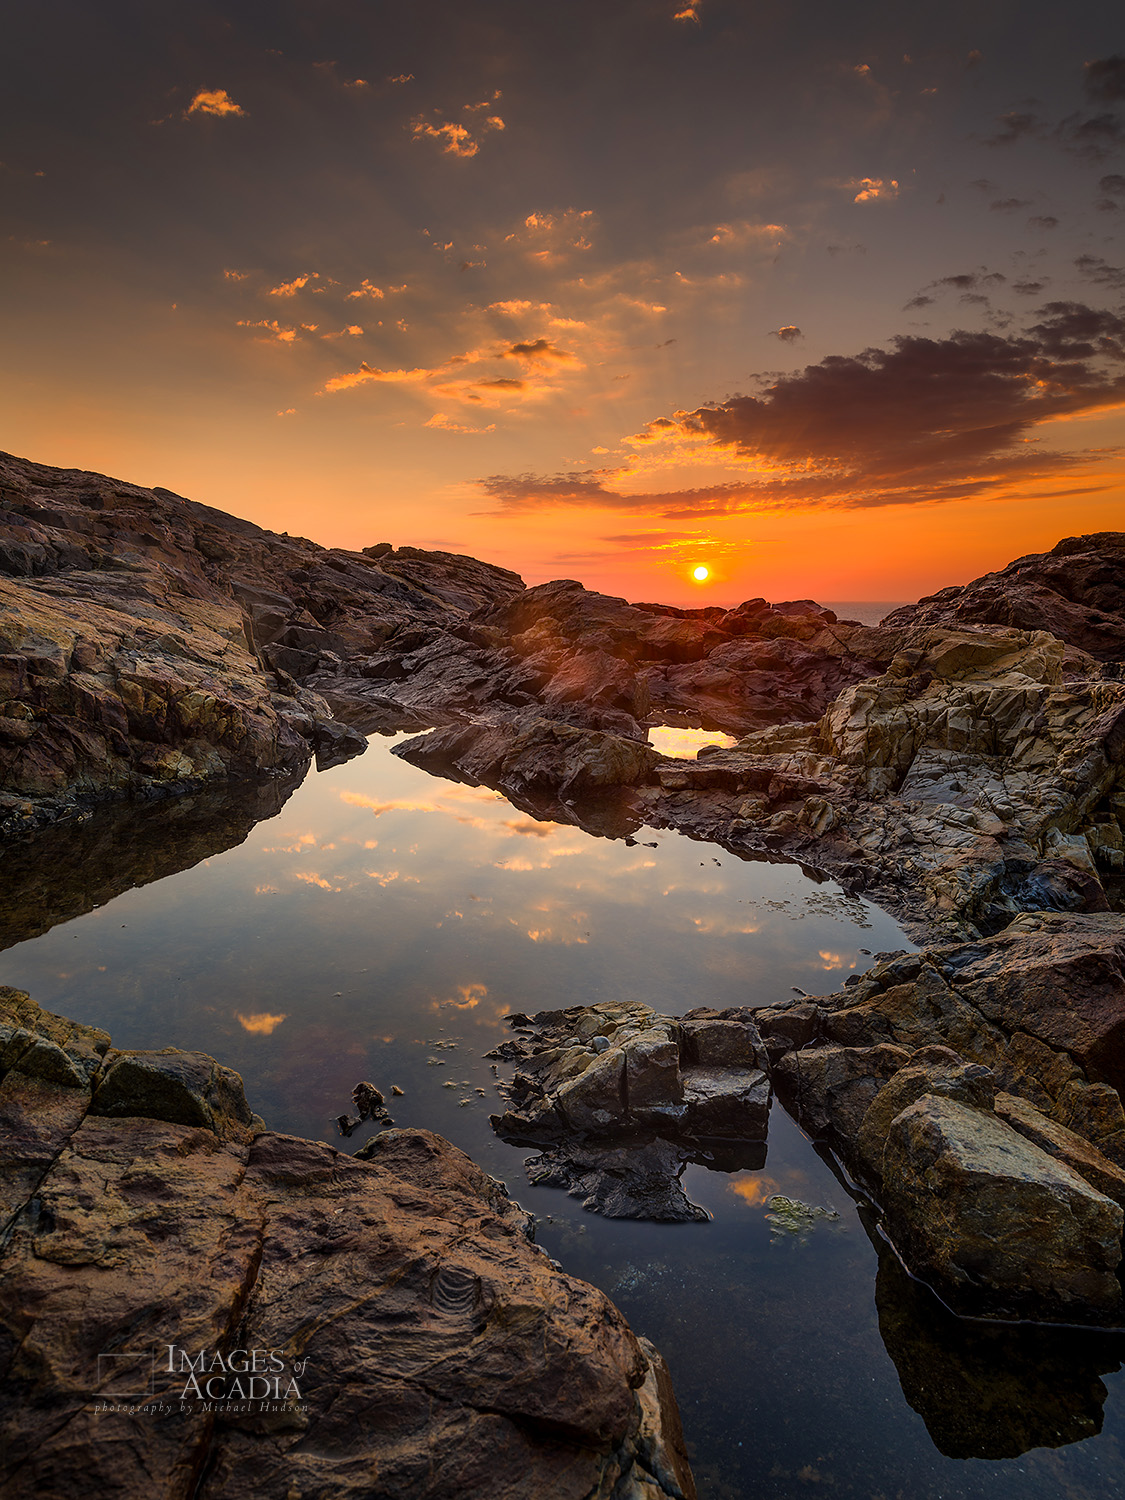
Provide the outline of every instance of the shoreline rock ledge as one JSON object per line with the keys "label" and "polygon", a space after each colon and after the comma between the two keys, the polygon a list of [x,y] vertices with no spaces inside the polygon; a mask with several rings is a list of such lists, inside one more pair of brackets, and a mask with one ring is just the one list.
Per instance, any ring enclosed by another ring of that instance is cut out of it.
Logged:
{"label": "shoreline rock ledge", "polygon": [[668,1370],[602,1293],[559,1270],[530,1236],[528,1215],[460,1150],[423,1129],[387,1129],[353,1158],[322,1144],[269,1131],[247,1106],[239,1076],[199,1053],[116,1051],[106,1033],[44,1012],[23,992],[0,987],[0,1485],[10,1500],[119,1496],[188,1500],[284,1500],[314,1495],[371,1500],[527,1500],[695,1500]]}

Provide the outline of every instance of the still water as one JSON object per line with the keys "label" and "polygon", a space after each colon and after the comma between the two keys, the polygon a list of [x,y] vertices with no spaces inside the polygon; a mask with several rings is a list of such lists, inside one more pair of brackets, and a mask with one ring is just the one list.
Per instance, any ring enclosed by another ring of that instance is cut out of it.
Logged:
{"label": "still water", "polygon": [[[483,1055],[506,1035],[506,1014],[607,1000],[638,1000],[671,1014],[703,1005],[770,1004],[799,990],[822,994],[871,965],[874,952],[912,946],[887,915],[788,864],[742,861],[717,846],[650,829],[616,842],[527,816],[487,789],[450,784],[408,766],[377,740],[362,758],[306,780],[276,815],[252,827],[244,842],[161,879],[162,870],[200,854],[186,810],[114,814],[65,836],[81,842],[83,888],[106,893],[100,907],[60,920],[83,906],[44,846],[23,880],[34,912],[7,901],[3,918],[14,937],[55,925],[0,955],[0,981],[28,989],[43,1006],[108,1029],[118,1046],[200,1048],[242,1072],[251,1104],[272,1126],[358,1149],[370,1126],[341,1143],[332,1124],[365,1078],[389,1093],[396,1124],[436,1129],[468,1151],[539,1218],[538,1239],[568,1270],[601,1286],[669,1359],[702,1496],[717,1500],[827,1493],[870,1500],[1104,1496],[1125,1492],[1120,1338],[1055,1330],[974,1328],[949,1319],[884,1250],[867,1211],[780,1108],[774,1107],[765,1167],[724,1172],[689,1166],[684,1187],[712,1216],[707,1224],[662,1225],[598,1219],[559,1192],[526,1184],[522,1152],[492,1135],[496,1077]],[[825,1211],[795,1230],[768,1216],[767,1199],[777,1192]],[[163,841],[192,851],[180,861],[147,853]]]}

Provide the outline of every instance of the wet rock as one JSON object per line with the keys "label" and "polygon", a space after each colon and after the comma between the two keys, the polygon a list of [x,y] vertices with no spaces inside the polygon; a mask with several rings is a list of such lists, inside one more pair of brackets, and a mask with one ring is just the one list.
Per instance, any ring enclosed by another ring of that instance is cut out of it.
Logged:
{"label": "wet rock", "polygon": [[252,1114],[245,1100],[241,1077],[205,1054],[171,1049],[152,1052],[109,1051],[106,1056],[103,1074],[93,1093],[91,1113],[118,1118],[135,1116],[204,1128],[225,1140],[248,1139],[252,1131]]}
{"label": "wet rock", "polygon": [[1125,1172],[1081,1136],[1043,1114],[1025,1100],[1013,1095],[1001,1093],[995,1098],[995,1111],[999,1118],[1049,1155],[1060,1160],[1100,1192],[1125,1208]]}
{"label": "wet rock", "polygon": [[909,1054],[904,1048],[884,1043],[869,1047],[818,1046],[785,1055],[775,1064],[772,1077],[780,1099],[799,1124],[815,1137],[834,1137],[849,1141],[855,1137],[868,1110],[884,1083],[909,1062]]}
{"label": "wet rock", "polygon": [[991,1110],[996,1094],[995,1079],[991,1071],[979,1064],[967,1063],[949,1049],[930,1046],[917,1053],[879,1089],[864,1115],[854,1142],[844,1151],[861,1173],[879,1189],[883,1181],[883,1154],[890,1128],[897,1116],[918,1099],[926,1095],[957,1100],[978,1109]]}
{"label": "wet rock", "polygon": [[[1125,919],[1117,914],[1036,914],[1021,915],[1001,934],[976,942],[937,947],[879,963],[856,985],[811,1002],[814,1014],[785,1032],[790,1009],[774,1007],[761,1013],[760,1024],[775,1050],[792,1042],[796,1049],[775,1066],[778,1089],[793,1094],[789,1081],[802,1076],[800,1107],[817,1129],[830,1127],[834,1111],[816,1074],[815,1048],[800,1043],[807,1031],[858,1053],[883,1043],[915,1053],[931,1045],[949,1048],[965,1061],[991,1069],[998,1089],[1018,1095],[1093,1144],[1118,1165],[1125,1165],[1125,1112],[1113,1080],[1120,1080]],[[843,1126],[837,1132],[850,1140],[856,1132]]]}
{"label": "wet rock", "polygon": [[957,1311],[1012,1317],[1027,1315],[1071,1321],[1091,1316],[1116,1317],[1121,1306],[1121,1288],[1115,1273],[1121,1257],[1122,1209],[1060,1161],[1045,1153],[992,1114],[951,1099],[928,1094],[918,1099],[895,1118],[888,1133],[883,1159],[883,1194],[887,1231],[913,1271],[936,1286]]}
{"label": "wet rock", "polygon": [[513,1058],[520,1064],[505,1090],[509,1107],[491,1123],[507,1139],[550,1147],[528,1170],[533,1181],[565,1186],[595,1211],[622,1217],[690,1217],[677,1181],[685,1159],[698,1154],[701,1144],[765,1142],[772,1086],[764,1069],[765,1050],[749,1009],[697,1010],[684,1022],[656,1013],[639,1002],[607,1003],[512,1019],[533,1033],[489,1055]]}
{"label": "wet rock", "polygon": [[905,1401],[921,1416],[938,1451],[952,1459],[1011,1460],[1034,1448],[1059,1448],[1091,1438],[1101,1431],[1107,1390],[1100,1376],[1118,1368],[1119,1347],[1107,1344],[1105,1335],[1044,1327],[1033,1328],[965,1320],[952,1315],[925,1286],[910,1278],[866,1214],[860,1214],[880,1260],[874,1292],[881,1337],[897,1372]]}

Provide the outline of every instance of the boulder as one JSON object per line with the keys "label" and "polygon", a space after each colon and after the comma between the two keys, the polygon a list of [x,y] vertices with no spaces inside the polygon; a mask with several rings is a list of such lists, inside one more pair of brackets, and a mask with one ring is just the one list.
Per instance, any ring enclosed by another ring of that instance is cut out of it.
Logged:
{"label": "boulder", "polygon": [[890,1125],[883,1156],[883,1199],[887,1232],[911,1269],[933,1285],[956,1310],[989,1316],[1051,1318],[1069,1321],[1119,1316],[1122,1292],[1116,1273],[1121,1256],[1123,1210],[1062,1162],[1044,1152],[997,1117],[954,1099],[925,1094],[903,1110]]}

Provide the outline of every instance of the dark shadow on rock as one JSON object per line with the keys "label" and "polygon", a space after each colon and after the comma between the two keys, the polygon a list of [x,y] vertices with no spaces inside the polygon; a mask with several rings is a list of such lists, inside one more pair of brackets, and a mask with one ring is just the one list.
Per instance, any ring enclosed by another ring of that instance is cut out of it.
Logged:
{"label": "dark shadow on rock", "polygon": [[1059,1448],[1095,1436],[1101,1431],[1107,1388],[1099,1376],[1117,1371],[1125,1354],[1125,1336],[1039,1326],[1004,1326],[955,1318],[925,1286],[910,1278],[875,1227],[873,1212],[864,1204],[858,1214],[880,1257],[875,1292],[881,1338],[895,1366],[906,1402],[922,1417],[933,1442],[943,1455],[957,1459],[1009,1460],[1037,1447]]}
{"label": "dark shadow on rock", "polygon": [[257,823],[276,816],[305,777],[306,766],[288,776],[226,785],[173,799],[114,805],[96,810],[84,822],[68,821],[10,843],[3,852],[4,879],[0,888],[0,951],[43,934],[54,926],[84,914],[122,894],[191,867],[242,843]]}
{"label": "dark shadow on rock", "polygon": [[689,1201],[680,1180],[688,1158],[685,1150],[673,1142],[655,1137],[611,1144],[593,1142],[569,1143],[549,1148],[524,1163],[528,1179],[534,1185],[561,1188],[581,1201],[583,1209],[611,1218],[677,1222],[708,1221],[708,1212]]}

